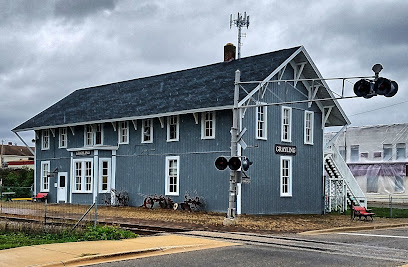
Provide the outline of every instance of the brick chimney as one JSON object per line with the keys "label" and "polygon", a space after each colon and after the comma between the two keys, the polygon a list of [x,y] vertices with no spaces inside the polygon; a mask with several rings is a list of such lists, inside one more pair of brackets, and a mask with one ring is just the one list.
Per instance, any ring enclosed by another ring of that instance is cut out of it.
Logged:
{"label": "brick chimney", "polygon": [[224,62],[229,62],[235,60],[236,54],[236,47],[231,43],[227,43],[224,47]]}

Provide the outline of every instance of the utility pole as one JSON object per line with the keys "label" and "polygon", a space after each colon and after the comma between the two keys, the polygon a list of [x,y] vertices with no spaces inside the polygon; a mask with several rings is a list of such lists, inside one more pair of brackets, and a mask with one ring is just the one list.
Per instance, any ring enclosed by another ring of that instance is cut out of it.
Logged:
{"label": "utility pole", "polygon": [[[238,144],[239,122],[239,109],[238,105],[239,99],[239,93],[240,71],[236,69],[235,76],[234,98],[233,117],[233,124],[231,130],[231,157],[235,157],[238,156]],[[235,223],[236,213],[236,205],[237,187],[237,183],[239,172],[236,170],[230,170],[229,196],[229,205],[228,207],[227,216],[224,221],[224,225],[229,225]]]}
{"label": "utility pole", "polygon": [[3,155],[4,151],[3,153],[4,140],[1,140],[1,144],[0,159],[0,168],[4,167],[3,166]]}
{"label": "utility pole", "polygon": [[232,14],[230,16],[230,28],[231,28],[233,24],[238,28],[238,59],[242,58],[241,57],[240,52],[242,44],[241,41],[241,37],[245,37],[246,35],[241,33],[241,28],[244,26],[249,27],[249,14],[247,17],[246,12],[244,12],[244,16],[238,12],[238,15],[236,19],[233,19]]}

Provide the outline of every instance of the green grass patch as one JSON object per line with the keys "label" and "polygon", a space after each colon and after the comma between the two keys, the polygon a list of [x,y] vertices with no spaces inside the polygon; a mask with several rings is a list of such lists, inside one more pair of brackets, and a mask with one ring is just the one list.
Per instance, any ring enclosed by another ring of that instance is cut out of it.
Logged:
{"label": "green grass patch", "polygon": [[137,235],[129,231],[120,229],[118,227],[108,226],[99,226],[95,227],[91,226],[85,230],[73,231],[65,230],[61,232],[53,233],[43,233],[18,232],[4,231],[0,232],[0,250],[24,246],[27,246],[43,244],[59,243],[84,241],[105,240],[117,240],[137,237]]}
{"label": "green grass patch", "polygon": [[[369,207],[375,214],[376,217],[383,217],[390,218],[390,209],[388,208],[373,207]],[[408,209],[403,209],[393,208],[392,211],[392,218],[408,218]]]}

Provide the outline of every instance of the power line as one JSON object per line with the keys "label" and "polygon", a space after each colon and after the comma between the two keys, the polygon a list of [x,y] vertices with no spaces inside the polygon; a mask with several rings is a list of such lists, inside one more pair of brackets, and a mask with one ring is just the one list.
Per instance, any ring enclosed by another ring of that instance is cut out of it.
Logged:
{"label": "power line", "polygon": [[370,110],[357,113],[350,115],[348,116],[353,116],[362,114],[370,112],[379,110],[395,106],[408,102],[408,100],[404,101],[399,103],[386,106]]}

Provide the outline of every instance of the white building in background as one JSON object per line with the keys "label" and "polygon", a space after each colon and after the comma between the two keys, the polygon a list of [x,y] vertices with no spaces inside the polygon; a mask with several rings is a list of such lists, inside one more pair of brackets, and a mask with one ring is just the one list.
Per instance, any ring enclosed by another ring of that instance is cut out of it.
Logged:
{"label": "white building in background", "polygon": [[[408,136],[408,123],[403,124],[397,124],[355,127],[348,127],[340,134],[334,142],[334,144],[346,162],[361,188],[367,197],[368,201],[388,201],[390,194],[395,200],[399,199],[404,202],[408,202],[408,180],[407,176],[408,168],[407,152]],[[325,140],[330,140],[330,137],[335,135],[335,133],[328,133]]]}

